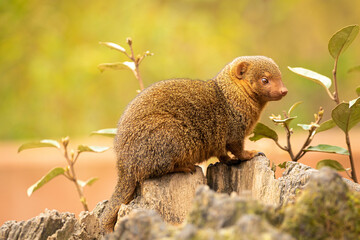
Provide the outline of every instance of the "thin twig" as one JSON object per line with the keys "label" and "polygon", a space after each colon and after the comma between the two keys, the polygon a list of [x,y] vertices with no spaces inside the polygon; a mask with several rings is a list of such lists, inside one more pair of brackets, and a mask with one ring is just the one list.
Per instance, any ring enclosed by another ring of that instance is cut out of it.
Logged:
{"label": "thin twig", "polygon": [[358,183],[357,177],[356,175],[354,162],[353,158],[353,154],[352,153],[350,141],[349,134],[350,133],[346,132],[346,143],[348,147],[349,154],[349,158],[351,166],[351,176],[354,182]]}
{"label": "thin twig", "polygon": [[145,57],[145,55],[142,55],[142,56],[138,58],[137,63],[139,66],[140,64]]}
{"label": "thin twig", "polygon": [[311,123],[313,124],[309,131],[309,132],[308,136],[303,145],[297,154],[294,159],[294,161],[297,161],[306,154],[305,148],[309,146],[315,135],[317,127],[315,126],[317,125],[321,122],[323,115],[324,111],[322,107],[320,107],[318,114],[315,114],[315,123]]}
{"label": "thin twig", "polygon": [[313,131],[309,131],[309,134],[306,140],[296,156],[295,156],[293,161],[298,161],[303,155],[301,154],[305,152],[304,149],[310,144],[312,139]]}
{"label": "thin twig", "polygon": [[350,176],[349,172],[345,169],[344,168],[345,172],[350,179],[352,179],[351,174]]}
{"label": "thin twig", "polygon": [[337,67],[339,55],[335,58],[334,68],[332,72],[333,73],[333,77],[334,83],[335,91],[333,95],[333,100],[337,103],[335,104],[339,104],[340,103],[338,90],[337,81],[337,75],[336,77],[337,71]]}
{"label": "thin twig", "polygon": [[288,148],[286,147],[281,146],[278,141],[275,141],[274,139],[274,141],[279,148],[285,151],[288,151]]}
{"label": "thin twig", "polygon": [[291,146],[291,142],[290,140],[291,136],[291,132],[287,124],[284,123],[285,128],[287,135],[287,151],[289,154],[292,160],[293,162],[294,160],[294,156]]}
{"label": "thin twig", "polygon": [[132,45],[132,40],[129,40],[127,41],[131,51],[131,58],[135,63],[135,57]]}
{"label": "thin twig", "polygon": [[71,165],[71,161],[68,155],[67,144],[66,145],[63,141],[64,152],[64,156],[69,166]]}
{"label": "thin twig", "polygon": [[332,100],[336,102],[334,95],[334,93],[333,95],[327,87],[326,90],[328,94],[331,99]]}
{"label": "thin twig", "polygon": [[81,187],[78,182],[76,175],[75,168],[74,170],[74,165],[76,161],[80,154],[79,151],[77,154],[75,158],[74,157],[72,153],[71,156],[71,160],[69,157],[67,147],[67,143],[63,143],[64,149],[64,155],[69,167],[70,173],[69,171],[67,175],[63,175],[71,181],[74,182],[76,188],[82,204],[85,211],[88,211],[88,208],[85,197],[84,196],[83,191]]}
{"label": "thin twig", "polygon": [[140,87],[141,92],[143,89],[144,91],[144,86],[143,81],[141,77],[139,69],[139,65],[137,63],[135,66],[136,68],[134,74],[135,72],[135,76],[138,80]]}
{"label": "thin twig", "polygon": [[143,89],[144,91],[144,86],[143,81],[141,77],[139,69],[139,65],[142,59],[137,60],[135,57],[132,45],[132,40],[130,39],[127,40],[131,53],[130,57],[125,51],[125,53],[129,59],[133,61],[135,65],[135,70],[133,72],[135,76],[139,83],[141,92]]}
{"label": "thin twig", "polygon": [[[355,168],[353,156],[351,148],[350,140],[348,130],[346,133],[345,131],[346,139],[346,143],[348,148],[349,154],[349,158],[351,166],[351,178],[352,178],[354,182],[358,183]],[[337,67],[339,55],[335,58],[335,60],[333,72],[333,77],[335,89],[334,96],[334,101],[338,104],[340,103],[338,90],[337,81]],[[348,175],[347,171],[346,172]]]}
{"label": "thin twig", "polygon": [[64,174],[64,175],[68,180],[72,181],[72,178],[69,174],[67,170]]}
{"label": "thin twig", "polygon": [[298,160],[304,156],[307,152],[308,151],[302,151],[302,152],[298,158]]}
{"label": "thin twig", "polygon": [[73,164],[75,164],[80,154],[80,152],[77,152],[77,154],[75,158],[73,160]]}
{"label": "thin twig", "polygon": [[85,211],[88,211],[89,210],[84,196],[83,191],[77,180],[76,174],[73,166],[70,166],[70,170],[72,174],[73,179],[72,180],[74,183],[76,187],[78,193],[80,197],[80,200],[83,206]]}

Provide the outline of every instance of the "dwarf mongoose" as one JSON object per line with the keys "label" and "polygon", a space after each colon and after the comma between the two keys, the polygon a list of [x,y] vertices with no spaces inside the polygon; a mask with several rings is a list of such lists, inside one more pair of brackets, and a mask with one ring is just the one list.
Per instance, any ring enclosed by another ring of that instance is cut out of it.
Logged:
{"label": "dwarf mongoose", "polygon": [[[214,79],[206,81],[183,79],[175,79],[162,81],[154,84],[142,91],[135,99],[130,102],[118,123],[118,131],[114,143],[117,156],[118,181],[113,194],[101,217],[101,224],[104,232],[113,231],[120,205],[129,203],[132,199],[137,184],[149,178],[156,177],[175,172],[192,172],[195,168],[194,164],[200,163],[214,156],[222,162],[230,164],[253,158],[257,152],[244,150],[244,138],[251,133],[254,126],[258,120],[261,112],[268,101],[280,100],[288,91],[282,82],[279,68],[272,59],[262,56],[246,56],[237,58],[223,68]],[[236,158],[229,157],[228,152],[232,153]]]}

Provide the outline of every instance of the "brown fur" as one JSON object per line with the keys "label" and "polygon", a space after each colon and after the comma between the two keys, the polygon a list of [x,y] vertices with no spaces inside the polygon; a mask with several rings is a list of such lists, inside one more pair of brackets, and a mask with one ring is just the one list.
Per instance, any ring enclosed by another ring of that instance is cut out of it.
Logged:
{"label": "brown fur", "polygon": [[[281,80],[281,74],[275,62],[269,58],[261,56],[252,56],[250,57],[239,57],[229,64],[213,79],[206,81],[183,79],[177,79],[162,81],[152,85],[139,94],[128,106],[118,123],[118,132],[114,142],[117,155],[118,181],[110,201],[101,218],[102,228],[107,232],[112,231],[117,217],[117,211],[122,203],[126,204],[131,201],[137,184],[149,178],[157,177],[174,172],[194,172],[194,165],[202,162],[213,156],[218,157],[222,162],[231,163],[250,159],[256,155],[256,151],[244,151],[244,138],[251,133],[254,126],[258,120],[261,112],[268,101],[281,99],[288,92]],[[231,159],[228,155],[229,150],[237,159]],[[269,82],[265,83],[264,76]]]}

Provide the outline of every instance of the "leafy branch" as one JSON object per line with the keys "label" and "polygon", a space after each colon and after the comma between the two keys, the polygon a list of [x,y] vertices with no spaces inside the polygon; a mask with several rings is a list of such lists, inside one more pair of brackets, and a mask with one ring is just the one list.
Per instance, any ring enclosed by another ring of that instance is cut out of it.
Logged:
{"label": "leafy branch", "polygon": [[61,143],[55,140],[42,140],[34,142],[25,143],[19,147],[18,152],[28,149],[36,148],[49,147],[58,148],[56,149],[62,150],[65,159],[67,163],[67,167],[56,167],[52,169],[39,180],[34,184],[28,188],[27,193],[29,197],[37,190],[54,178],[60,175],[62,175],[74,183],[81,202],[85,211],[88,211],[88,208],[85,196],[84,197],[83,188],[86,186],[91,186],[99,178],[91,178],[85,181],[78,180],[74,166],[78,159],[81,153],[86,152],[91,152],[100,153],[105,151],[109,149],[109,147],[89,146],[83,145],[79,145],[76,151],[67,149],[70,141],[69,137],[64,137],[66,138],[62,138]]}
{"label": "leafy branch", "polygon": [[291,116],[292,112],[301,102],[297,102],[291,106],[288,112],[283,113],[284,118],[279,115],[275,116],[275,115],[269,116],[275,125],[279,125],[283,127],[286,133],[286,145],[284,146],[279,143],[279,138],[277,133],[272,129],[265,125],[261,123],[257,124],[253,131],[253,135],[249,139],[252,141],[256,141],[262,138],[269,138],[273,140],[279,148],[287,152],[290,156],[291,160],[296,162],[304,156],[308,152],[323,152],[343,154],[347,154],[347,150],[336,146],[328,145],[309,146],[317,133],[327,130],[335,126],[336,125],[332,122],[327,121],[321,124],[320,123],[324,114],[324,110],[320,107],[319,112],[314,115],[315,121],[308,124],[297,124],[297,126],[301,127],[303,130],[308,131],[308,135],[299,151],[295,155],[293,148],[292,149],[291,137],[294,133],[292,128],[290,127],[290,123],[298,116]]}
{"label": "leafy branch", "polygon": [[[340,103],[338,87],[337,70],[339,58],[342,52],[344,52],[355,39],[359,31],[359,25],[350,25],[336,32],[331,38],[328,44],[328,49],[330,54],[334,59],[334,67],[332,71],[332,80],[329,78],[314,71],[299,67],[287,67],[293,72],[301,76],[311,80],[323,86],[332,101],[338,105],[332,110],[331,119],[319,125],[323,115],[323,111],[321,107],[317,115],[315,113],[315,121],[308,125],[304,124],[297,125],[310,132],[299,152],[295,156],[292,150],[290,138],[293,133],[288,124],[296,117],[290,117],[290,110],[288,114],[284,114],[284,120],[280,116],[272,116],[271,118],[275,123],[283,126],[287,135],[287,146],[281,146],[278,142],[278,138],[276,132],[269,128],[262,125],[254,127],[254,135],[249,139],[255,141],[263,137],[272,138],[280,148],[288,152],[293,162],[297,161],[308,152],[313,151],[342,154],[348,155],[351,167],[351,177],[353,181],[358,182],[355,169],[354,159],[351,146],[349,134],[350,129],[360,122],[360,97],[357,98],[347,103],[346,102]],[[347,146],[347,150],[340,147],[327,145],[309,146],[315,134],[329,129],[337,125],[345,134],[345,141]],[[328,166],[340,171],[344,171],[348,174],[347,170],[341,164],[334,160],[328,159],[319,162],[317,167]],[[348,72],[360,71],[360,65],[350,69]],[[360,94],[360,87],[356,87],[356,92],[359,97]],[[334,92],[329,91],[334,82]],[[299,103],[295,103],[290,109],[294,109]],[[274,132],[269,135],[270,130]]]}
{"label": "leafy branch", "polygon": [[109,42],[100,42],[101,45],[104,45],[110,48],[120,52],[124,54],[130,61],[119,62],[111,63],[104,63],[97,65],[101,72],[105,71],[107,69],[116,69],[114,70],[130,69],[139,83],[140,89],[141,92],[144,88],[144,86],[142,78],[140,74],[139,67],[144,58],[148,56],[152,56],[154,54],[149,51],[144,52],[143,54],[139,54],[135,56],[133,48],[133,43],[131,38],[127,38],[127,43],[130,49],[130,53],[127,52],[126,49],[119,45],[115,43]]}
{"label": "leafy branch", "polygon": [[[330,97],[337,105],[332,111],[332,119],[337,126],[345,133],[345,139],[349,154],[349,159],[352,171],[351,172],[351,178],[356,182],[358,182],[356,174],[354,160],[352,151],[351,146],[349,134],[350,129],[360,121],[360,109],[358,106],[358,99],[354,99],[349,103],[340,103],[338,87],[337,70],[339,58],[342,52],[346,50],[354,40],[359,32],[359,25],[350,25],[340,30],[333,35],[330,40],[328,45],[328,49],[330,54],[334,59],[334,67],[332,71],[333,80],[334,84],[334,93],[329,95]],[[317,78],[317,83],[322,83],[322,79]],[[353,68],[350,70],[355,70],[358,68]],[[326,90],[329,92],[329,86]],[[359,94],[358,90],[355,91]],[[302,74],[296,73],[302,76]]]}
{"label": "leafy branch", "polygon": [[[131,38],[127,38],[127,43],[130,49],[130,54],[126,52],[125,48],[117,44],[110,42],[100,42],[100,44],[104,45],[112,49],[119,51],[124,54],[130,61],[110,63],[105,63],[98,65],[99,70],[102,72],[107,69],[114,69],[118,70],[125,69],[130,69],[133,73],[136,79],[139,81],[140,91],[144,90],[144,86],[143,81],[140,74],[139,67],[141,63],[145,57],[154,55],[149,51],[147,51],[141,55],[139,54],[135,57],[133,49],[132,44],[133,43]],[[90,134],[94,135],[98,135],[110,137],[115,137],[117,132],[117,128],[110,128],[106,129],[102,129],[94,131]]]}

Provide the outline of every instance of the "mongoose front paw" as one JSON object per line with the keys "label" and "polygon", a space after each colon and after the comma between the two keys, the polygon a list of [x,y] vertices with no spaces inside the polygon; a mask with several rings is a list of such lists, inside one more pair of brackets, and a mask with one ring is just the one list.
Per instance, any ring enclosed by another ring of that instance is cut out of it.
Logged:
{"label": "mongoose front paw", "polygon": [[220,162],[230,166],[232,165],[236,165],[245,160],[242,160],[238,158],[237,158],[234,156],[231,157],[227,155],[225,156],[223,156],[219,157],[219,160]]}
{"label": "mongoose front paw", "polygon": [[253,150],[249,151],[247,150],[243,150],[240,156],[239,155],[239,159],[244,160],[242,161],[247,160],[249,160],[256,156],[258,153],[257,151]]}
{"label": "mongoose front paw", "polygon": [[234,159],[230,159],[232,160],[228,160],[227,162],[223,162],[227,165],[230,166],[241,164],[240,163],[248,160]]}

